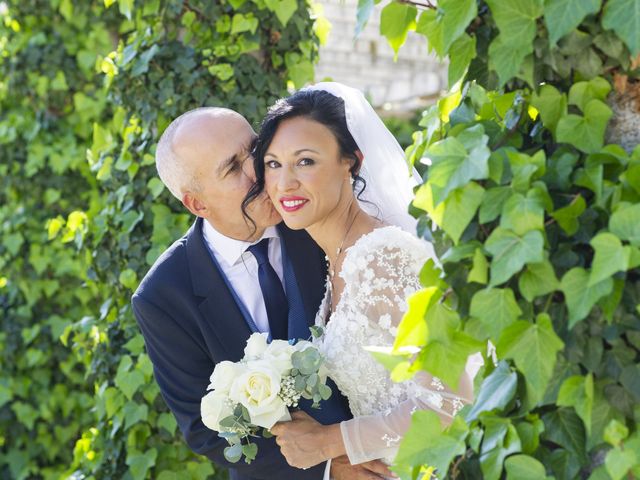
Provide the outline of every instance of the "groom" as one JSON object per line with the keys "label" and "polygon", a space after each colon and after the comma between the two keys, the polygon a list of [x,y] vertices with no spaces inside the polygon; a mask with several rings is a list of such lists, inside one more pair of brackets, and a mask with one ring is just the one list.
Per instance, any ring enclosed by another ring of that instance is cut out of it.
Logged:
{"label": "groom", "polygon": [[[252,332],[270,332],[273,338],[307,338],[324,291],[324,261],[320,250],[305,232],[289,230],[282,224],[269,199],[265,197],[253,201],[247,211],[255,225],[245,221],[240,205],[254,179],[250,151],[255,134],[245,118],[231,110],[219,108],[201,108],[186,113],[174,120],[164,132],[157,147],[156,164],[161,179],[167,187],[197,219],[186,235],[166,250],[149,271],[132,297],[133,311],[141,329],[162,395],[173,413],[189,447],[194,451],[229,469],[231,480],[265,479],[322,479],[325,463],[303,471],[288,465],[273,439],[258,439],[259,454],[251,464],[227,462],[222,454],[227,442],[202,424],[199,401],[206,394],[210,376],[216,363],[225,360],[237,361],[242,358],[246,341]],[[311,409],[307,412],[323,424],[334,423],[351,417],[345,400],[334,387],[334,395],[318,410]],[[373,475],[369,466],[350,466],[345,457],[332,461],[331,474],[335,479],[381,478]]]}

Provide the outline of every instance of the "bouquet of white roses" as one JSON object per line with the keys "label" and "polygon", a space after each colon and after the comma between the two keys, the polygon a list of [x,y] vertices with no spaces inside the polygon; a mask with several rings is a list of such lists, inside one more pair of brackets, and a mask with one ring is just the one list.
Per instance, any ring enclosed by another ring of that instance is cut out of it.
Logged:
{"label": "bouquet of white roses", "polygon": [[257,456],[258,446],[251,442],[251,437],[258,437],[261,431],[264,437],[270,437],[269,429],[277,422],[291,420],[287,407],[297,407],[300,398],[312,400],[312,407],[319,408],[320,401],[330,398],[331,390],[326,384],[326,376],[323,372],[322,358],[318,350],[309,341],[299,341],[295,344],[282,340],[277,340],[267,343],[267,334],[255,333],[248,339],[244,352],[245,356],[238,362],[224,361],[217,364],[210,378],[209,393],[201,399],[201,414],[203,423],[228,441],[230,446],[224,449],[225,458],[231,462],[237,462],[244,455],[246,463],[250,463]]}

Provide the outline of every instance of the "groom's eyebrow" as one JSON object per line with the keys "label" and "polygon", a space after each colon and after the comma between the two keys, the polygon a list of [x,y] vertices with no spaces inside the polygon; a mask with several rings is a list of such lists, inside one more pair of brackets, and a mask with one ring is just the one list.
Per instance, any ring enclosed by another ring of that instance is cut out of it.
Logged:
{"label": "groom's eyebrow", "polygon": [[222,162],[219,166],[217,170],[218,175],[222,175],[232,164],[238,161],[238,154],[236,153],[231,156]]}

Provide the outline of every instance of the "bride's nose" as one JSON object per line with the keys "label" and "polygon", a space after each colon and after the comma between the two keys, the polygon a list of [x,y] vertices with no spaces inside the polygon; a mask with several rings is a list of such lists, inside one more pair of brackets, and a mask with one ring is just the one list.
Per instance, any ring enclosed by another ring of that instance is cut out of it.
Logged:
{"label": "bride's nose", "polygon": [[295,189],[299,187],[299,182],[295,172],[293,168],[285,166],[280,169],[280,174],[278,180],[278,187],[281,192],[290,191]]}

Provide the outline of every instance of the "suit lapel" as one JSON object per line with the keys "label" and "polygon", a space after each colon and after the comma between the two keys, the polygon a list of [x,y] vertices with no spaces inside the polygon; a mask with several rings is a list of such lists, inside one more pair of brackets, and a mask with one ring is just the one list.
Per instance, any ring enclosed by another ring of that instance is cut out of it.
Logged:
{"label": "suit lapel", "polygon": [[203,299],[198,307],[204,319],[203,332],[211,333],[217,340],[217,344],[227,352],[226,358],[233,361],[241,359],[247,339],[251,332],[222,275],[223,275],[215,265],[205,244],[202,232],[202,219],[198,218],[188,233],[186,248],[194,295]]}

